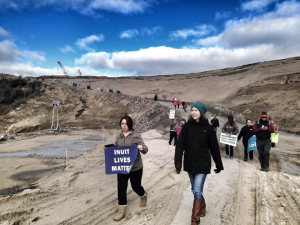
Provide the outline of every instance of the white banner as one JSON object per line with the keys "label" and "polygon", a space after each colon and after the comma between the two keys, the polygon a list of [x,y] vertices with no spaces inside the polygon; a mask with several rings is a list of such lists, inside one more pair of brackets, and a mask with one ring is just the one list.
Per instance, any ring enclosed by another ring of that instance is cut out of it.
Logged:
{"label": "white banner", "polygon": [[227,145],[236,146],[237,140],[237,135],[229,135],[231,136],[224,134],[226,133],[221,133],[220,139],[220,143],[227,144]]}
{"label": "white banner", "polygon": [[170,110],[169,118],[172,119],[176,118],[175,117],[175,110]]}

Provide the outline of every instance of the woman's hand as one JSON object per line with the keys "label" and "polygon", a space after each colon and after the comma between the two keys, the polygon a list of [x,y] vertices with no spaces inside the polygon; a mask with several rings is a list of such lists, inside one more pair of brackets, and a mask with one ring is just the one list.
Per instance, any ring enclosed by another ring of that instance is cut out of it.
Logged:
{"label": "woman's hand", "polygon": [[142,145],[138,145],[137,147],[139,151],[142,151],[143,150],[143,146]]}

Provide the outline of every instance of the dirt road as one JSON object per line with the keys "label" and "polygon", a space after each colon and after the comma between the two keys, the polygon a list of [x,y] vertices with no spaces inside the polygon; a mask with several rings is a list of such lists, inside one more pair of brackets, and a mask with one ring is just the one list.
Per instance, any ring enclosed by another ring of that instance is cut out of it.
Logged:
{"label": "dirt road", "polygon": [[[125,218],[119,222],[114,222],[113,218],[117,211],[117,184],[115,175],[105,175],[104,158],[102,143],[79,157],[70,160],[67,168],[62,171],[46,177],[35,183],[29,188],[20,193],[10,197],[4,197],[0,199],[0,224],[90,224],[160,224],[189,225],[193,199],[187,173],[176,174],[173,162],[175,147],[169,145],[165,135],[161,131],[150,130],[142,134],[146,144],[149,148],[149,152],[143,156],[144,167],[143,184],[148,193],[148,203],[146,208],[139,208],[139,197],[134,193],[129,184],[128,195],[128,210]],[[259,171],[258,157],[255,151],[255,161],[246,162],[242,161],[241,142],[235,150],[235,159],[224,159],[224,146],[220,145],[221,153],[225,169],[221,173],[208,175],[204,188],[204,193],[207,203],[207,215],[200,221],[205,224],[300,224],[300,177],[278,171],[278,166],[276,159],[272,158],[271,165],[271,171],[267,173]],[[106,143],[112,143],[115,138],[115,130],[98,134],[107,137]],[[287,135],[287,140],[282,142],[283,144],[292,141],[299,144],[299,140],[293,136]],[[285,145],[280,145],[278,149],[284,150]],[[220,125],[224,123],[224,118],[220,118]]]}

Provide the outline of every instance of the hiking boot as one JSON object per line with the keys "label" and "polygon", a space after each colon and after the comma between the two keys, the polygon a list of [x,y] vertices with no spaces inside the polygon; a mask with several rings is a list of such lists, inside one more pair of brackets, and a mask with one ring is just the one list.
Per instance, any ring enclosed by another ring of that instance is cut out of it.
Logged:
{"label": "hiking boot", "polygon": [[228,155],[226,155],[225,158],[228,158]]}
{"label": "hiking boot", "polygon": [[264,171],[264,169],[265,168],[261,167],[260,171]]}
{"label": "hiking boot", "polygon": [[269,171],[269,168],[265,168],[264,171],[267,172]]}
{"label": "hiking boot", "polygon": [[200,223],[200,218],[202,207],[202,205],[203,201],[194,200],[194,215],[193,213],[192,218],[191,225],[199,225]]}
{"label": "hiking boot", "polygon": [[141,197],[139,198],[141,199],[140,203],[140,207],[146,207],[147,201],[147,192],[145,192],[145,194]]}
{"label": "hiking boot", "polygon": [[245,157],[244,161],[247,162],[247,159]]}
{"label": "hiking boot", "polygon": [[203,198],[202,205],[200,215],[200,217],[204,217],[206,214],[206,203],[204,197]]}
{"label": "hiking boot", "polygon": [[125,217],[126,209],[127,209],[127,205],[123,206],[119,205],[119,209],[118,213],[114,218],[115,221],[119,221],[123,218]]}
{"label": "hiking boot", "polygon": [[233,159],[233,156],[231,156],[230,159]]}

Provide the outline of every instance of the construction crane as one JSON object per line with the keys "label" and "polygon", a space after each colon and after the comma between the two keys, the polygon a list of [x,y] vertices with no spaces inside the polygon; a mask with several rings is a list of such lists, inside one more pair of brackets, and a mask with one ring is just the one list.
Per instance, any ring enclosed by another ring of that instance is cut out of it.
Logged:
{"label": "construction crane", "polygon": [[64,68],[60,61],[58,61],[58,63],[60,66],[65,76],[68,76],[68,74],[66,70]]}

